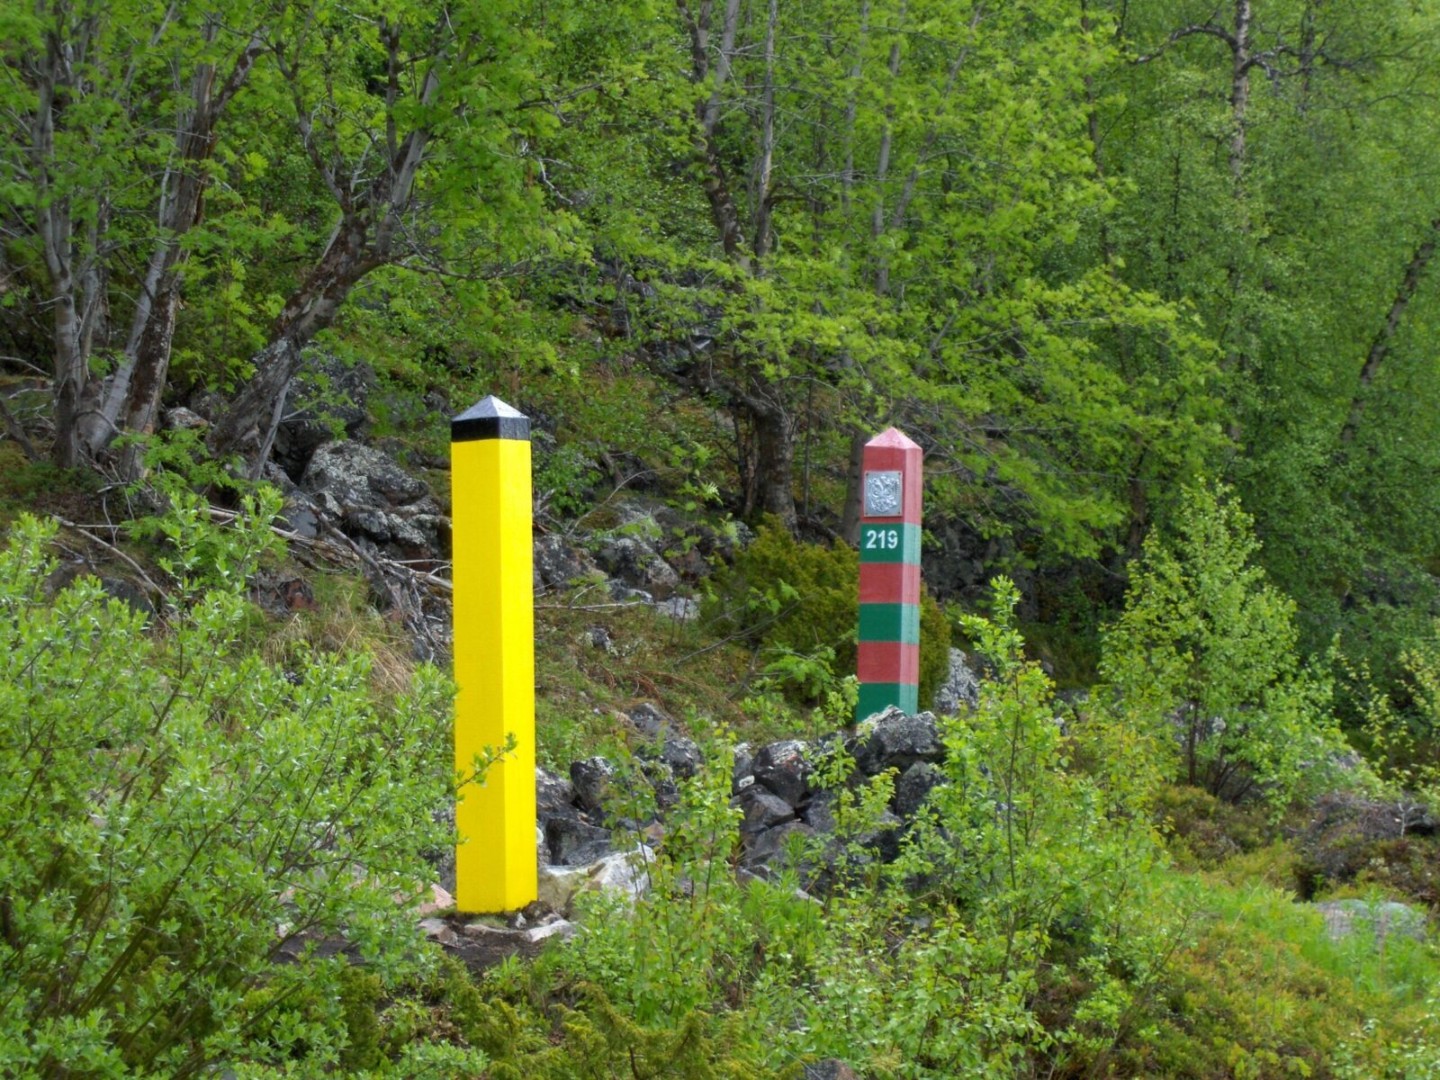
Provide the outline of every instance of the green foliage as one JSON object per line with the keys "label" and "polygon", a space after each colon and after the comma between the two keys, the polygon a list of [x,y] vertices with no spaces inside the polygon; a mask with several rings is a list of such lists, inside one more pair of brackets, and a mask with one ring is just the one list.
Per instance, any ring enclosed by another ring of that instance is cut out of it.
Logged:
{"label": "green foliage", "polygon": [[710,742],[700,774],[683,784],[681,802],[667,813],[665,839],[658,855],[643,859],[638,851],[635,864],[642,866],[648,893],[627,913],[624,899],[598,899],[586,908],[587,923],[591,928],[566,960],[577,976],[604,986],[615,1001],[625,1003],[639,1023],[650,1024],[663,1018],[676,1025],[697,1010],[711,1009],[725,1000],[742,1000],[754,992],[754,959],[768,949],[800,949],[819,918],[812,905],[794,896],[792,887],[757,882],[742,886],[728,867],[738,843],[739,811],[730,805],[731,763],[720,742]]}
{"label": "green foliage", "polygon": [[1003,1075],[1033,1057],[1060,1064],[1101,1058],[1125,1034],[1128,1018],[1152,989],[1178,928],[1153,905],[1151,876],[1161,854],[1142,808],[1149,794],[1134,782],[1153,775],[1144,742],[1130,741],[1124,767],[1086,773],[1072,765],[1072,754],[1097,759],[1114,741],[1115,723],[1073,721],[1075,729],[1066,736],[1048,678],[1034,661],[1027,661],[1013,621],[1014,587],[1002,577],[996,585],[994,621],[968,617],[964,629],[995,671],[982,688],[978,710],[942,722],[947,757],[942,768],[947,782],[931,794],[929,815],[913,835],[896,868],[897,903],[922,883],[918,904],[934,921],[933,932],[918,935],[903,948],[894,978],[915,981],[897,991],[906,1057],[918,1059],[937,1075]]}
{"label": "green foliage", "polygon": [[[772,519],[758,527],[754,541],[737,555],[732,565],[719,570],[710,578],[708,594],[702,604],[702,615],[719,633],[742,635],[764,658],[768,671],[805,701],[818,702],[829,684],[821,669],[827,669],[833,679],[855,672],[858,607],[859,558],[855,549],[838,542],[828,547],[800,542]],[[921,611],[920,705],[926,708],[948,670],[951,624],[939,604],[927,594],[922,594]]]}
{"label": "green foliage", "polygon": [[1435,975],[1435,954],[1427,944],[1392,936],[1381,949],[1363,932],[1337,941],[1326,934],[1320,914],[1294,903],[1289,893],[1261,883],[1224,884],[1209,877],[1175,882],[1169,901],[1190,921],[1191,944],[1178,954],[1162,985],[1168,1009],[1155,1013],[1156,1026],[1139,1062],[1146,1074],[1196,1078],[1219,1075],[1260,1077],[1325,1076],[1338,1064],[1340,1075],[1356,1075],[1343,1062],[1382,1059],[1390,1046],[1403,1044],[1418,1020],[1431,1031],[1434,1019],[1424,1020],[1424,998]]}
{"label": "green foliage", "polygon": [[1253,806],[1242,806],[1219,799],[1204,789],[1183,785],[1164,784],[1159,788],[1153,812],[1166,836],[1167,847],[1180,865],[1189,868],[1213,868],[1239,854],[1253,851],[1261,847],[1274,832],[1267,818]]}
{"label": "green foliage", "polygon": [[48,462],[30,462],[16,443],[0,441],[0,516],[7,520],[26,510],[32,511],[49,500],[92,492],[98,485],[98,477],[82,471],[62,469]]}
{"label": "green foliage", "polygon": [[1299,665],[1293,603],[1270,584],[1252,558],[1258,548],[1251,520],[1223,487],[1187,488],[1169,541],[1152,532],[1131,582],[1124,613],[1105,632],[1101,672],[1124,700],[1123,708],[1149,716],[1158,729],[1177,717],[1182,770],[1186,782],[1232,798],[1259,793],[1278,806],[1338,779],[1332,762],[1346,747],[1330,709],[1331,682],[1313,668]]}
{"label": "green foliage", "polygon": [[[1196,789],[1171,790],[1161,782],[1174,757],[1147,717],[1093,702],[1068,712],[1013,627],[1014,587],[1000,581],[991,620],[968,619],[964,629],[991,667],[977,711],[945,722],[942,780],[889,868],[874,855],[894,788],[893,773],[859,784],[841,744],[829,741],[811,764],[836,829],[792,846],[790,870],[762,880],[734,877],[738,814],[730,802],[730,756],[721,731],[707,740],[701,774],[683,784],[658,853],[636,859],[649,888],[636,902],[596,897],[584,913],[585,931],[529,968],[516,965],[489,980],[499,999],[469,993],[467,1039],[522,1075],[567,1077],[637,1061],[665,1076],[700,1067],[675,1054],[685,1040],[717,1075],[791,1073],[803,1062],[838,1056],[866,1075],[915,1078],[1089,1075],[1194,1077],[1323,1075],[1350,1062],[1425,1060],[1409,1025],[1424,1021],[1423,991],[1436,977],[1434,952],[1421,943],[1330,942],[1317,917],[1284,894],[1295,858],[1283,845],[1263,846],[1270,829],[1260,810],[1236,808]],[[1159,841],[1156,816],[1171,820],[1181,856],[1221,868],[1202,878],[1172,868]],[[801,881],[825,885],[812,899],[794,892]]]}
{"label": "green foliage", "polygon": [[[217,1061],[323,1066],[376,1060],[376,1034],[365,1016],[379,990],[423,962],[407,906],[395,898],[416,895],[430,875],[421,853],[447,840],[431,816],[450,788],[444,681],[427,669],[391,710],[371,707],[365,656],[309,656],[288,674],[231,645],[246,608],[240,591],[267,529],[263,519],[221,530],[183,502],[174,511],[175,565],[195,588],[167,616],[163,634],[86,578],[49,599],[43,590],[50,530],[27,518],[16,525],[0,558],[0,712],[11,719],[0,732],[0,863],[4,917],[0,962],[8,992],[0,1009],[0,1056],[22,1074],[198,1074]],[[369,975],[353,973],[344,959],[325,959],[312,945],[335,935],[351,943]],[[201,586],[195,570],[204,558],[226,567]]]}
{"label": "green foliage", "polygon": [[[1353,696],[1361,707],[1361,721],[1357,739],[1374,765],[1388,796],[1405,802],[1440,807],[1440,624],[1432,624],[1429,634],[1412,642],[1397,658],[1402,680],[1389,692],[1378,688],[1366,665],[1348,671]],[[1409,707],[1400,707],[1395,698],[1403,698]]]}
{"label": "green foliage", "polygon": [[935,693],[944,682],[949,670],[949,657],[951,642],[951,621],[944,609],[930,593],[922,591],[920,607],[920,638],[921,644],[918,689],[919,708],[925,709],[931,706]]}
{"label": "green foliage", "polygon": [[856,622],[858,615],[858,553],[840,542],[828,547],[799,542],[772,519],[761,524],[752,543],[738,554],[733,564],[716,572],[710,580],[710,591],[702,605],[702,618],[714,622],[717,632],[741,634],[753,647],[811,657],[822,649],[831,650],[835,672],[854,670]]}

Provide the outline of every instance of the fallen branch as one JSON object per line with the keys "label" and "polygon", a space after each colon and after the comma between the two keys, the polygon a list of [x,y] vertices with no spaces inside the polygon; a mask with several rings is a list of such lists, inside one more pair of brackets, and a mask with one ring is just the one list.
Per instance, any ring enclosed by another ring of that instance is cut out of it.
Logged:
{"label": "fallen branch", "polygon": [[72,530],[108,551],[130,566],[154,595],[162,599],[166,596],[164,590],[152,580],[135,560],[121,549],[93,534],[89,529],[97,527],[78,524],[58,516],[54,519],[63,526]]}
{"label": "fallen branch", "polygon": [[535,610],[597,611],[640,606],[649,606],[647,602],[642,600],[615,602],[583,605],[577,604],[535,604]]}

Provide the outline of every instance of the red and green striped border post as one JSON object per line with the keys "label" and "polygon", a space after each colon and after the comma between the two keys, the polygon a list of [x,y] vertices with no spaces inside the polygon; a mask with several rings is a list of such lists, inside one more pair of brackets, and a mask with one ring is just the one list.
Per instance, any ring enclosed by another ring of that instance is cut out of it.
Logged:
{"label": "red and green striped border post", "polygon": [[858,657],[859,698],[856,717],[857,723],[893,704],[911,715],[918,710],[922,449],[897,429],[890,428],[867,443],[863,452],[863,497],[860,538]]}

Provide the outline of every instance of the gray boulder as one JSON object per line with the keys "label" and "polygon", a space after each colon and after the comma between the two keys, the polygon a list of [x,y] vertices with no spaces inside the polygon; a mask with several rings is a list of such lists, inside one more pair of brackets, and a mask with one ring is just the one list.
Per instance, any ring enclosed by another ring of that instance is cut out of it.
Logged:
{"label": "gray boulder", "polygon": [[978,707],[980,682],[978,674],[970,665],[969,659],[963,651],[952,647],[949,652],[949,663],[946,678],[934,694],[933,709],[936,714],[942,716],[956,715],[962,708],[971,709]]}
{"label": "gray boulder", "polygon": [[741,809],[744,815],[741,827],[742,836],[753,836],[779,825],[795,820],[795,812],[789,803],[765,789],[752,785],[733,799],[731,804]]}
{"label": "gray boulder", "polygon": [[549,865],[560,866],[587,866],[612,852],[611,831],[583,821],[579,815],[571,816],[551,816],[544,821],[544,833]]}
{"label": "gray boulder", "polygon": [[443,517],[424,483],[378,449],[348,440],[323,444],[312,455],[299,485],[308,498],[303,504],[296,498],[286,511],[288,521],[296,525],[295,512],[301,508],[340,524],[348,534],[381,545],[389,545],[405,558],[434,558],[442,556],[449,540],[449,521]]}
{"label": "gray boulder", "polygon": [[393,508],[412,505],[427,497],[428,490],[425,484],[380,450],[354,441],[344,440],[324,444],[317,448],[306,469],[301,484],[302,489],[314,495],[333,499],[341,510],[365,507]]}
{"label": "gray boulder", "polygon": [[763,746],[756,754],[752,763],[751,772],[756,782],[785,801],[793,808],[799,808],[809,793],[809,779],[812,770],[807,758],[807,744],[800,740],[784,740]]}
{"label": "gray boulder", "polygon": [[855,739],[853,751],[857,767],[864,775],[873,776],[891,767],[903,771],[917,762],[938,762],[943,760],[944,752],[934,714],[924,712],[911,716],[892,706],[862,726]]}
{"label": "gray boulder", "polygon": [[1374,936],[1377,948],[1392,934],[1420,941],[1425,939],[1428,920],[1425,912],[1407,904],[1396,902],[1372,902],[1361,899],[1344,899],[1317,903],[1312,906],[1324,916],[1327,935],[1333,940],[1341,940],[1361,931]]}
{"label": "gray boulder", "polygon": [[575,807],[576,793],[571,782],[553,774],[542,768],[537,767],[536,772],[537,804],[537,815],[542,819],[547,816],[563,815],[576,813]]}
{"label": "gray boulder", "polygon": [[909,766],[896,781],[892,806],[899,817],[906,820],[915,818],[932,790],[943,782],[943,773],[933,764],[921,760]]}
{"label": "gray boulder", "polygon": [[697,774],[704,757],[695,742],[678,731],[675,722],[659,707],[647,702],[639,705],[628,712],[627,718],[643,742],[636,752],[641,759],[663,763],[677,779],[687,779]]}
{"label": "gray boulder", "polygon": [[668,600],[680,585],[679,575],[648,543],[634,536],[620,536],[607,539],[596,552],[596,561],[604,571],[630,589],[639,590],[655,600]]}
{"label": "gray boulder", "polygon": [[595,564],[588,552],[557,534],[548,534],[535,538],[533,552],[535,583],[537,590],[550,589],[562,590],[581,582],[603,580],[604,574]]}
{"label": "gray boulder", "polygon": [[580,807],[593,813],[603,813],[603,803],[616,776],[615,767],[605,757],[596,756],[584,760],[573,762],[570,767],[571,781],[574,787],[576,801]]}
{"label": "gray boulder", "polygon": [[732,787],[732,794],[737,794],[742,790],[755,782],[753,774],[754,751],[752,746],[746,742],[742,742],[735,745],[733,752]]}
{"label": "gray boulder", "polygon": [[742,861],[743,866],[751,870],[782,865],[793,837],[809,837],[815,833],[810,826],[793,819],[754,835],[746,846]]}

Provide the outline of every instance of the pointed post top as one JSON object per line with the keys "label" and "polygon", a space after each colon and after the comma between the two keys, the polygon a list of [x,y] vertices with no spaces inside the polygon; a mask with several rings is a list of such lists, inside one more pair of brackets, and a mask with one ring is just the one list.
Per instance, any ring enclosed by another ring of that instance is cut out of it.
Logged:
{"label": "pointed post top", "polygon": [[920,448],[916,443],[896,428],[892,426],[866,443],[866,447],[883,447],[907,450]]}
{"label": "pointed post top", "polygon": [[530,423],[527,417],[494,395],[489,395],[451,420],[451,442],[457,442],[490,439],[505,439],[528,440],[530,433]]}

